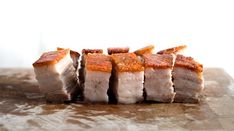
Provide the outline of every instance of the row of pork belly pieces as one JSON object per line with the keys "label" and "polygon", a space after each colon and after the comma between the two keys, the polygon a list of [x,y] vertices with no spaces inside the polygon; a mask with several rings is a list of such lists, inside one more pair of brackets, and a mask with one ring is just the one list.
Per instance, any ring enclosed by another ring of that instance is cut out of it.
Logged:
{"label": "row of pork belly pieces", "polygon": [[48,102],[81,101],[92,103],[98,102],[103,103],[120,103],[125,104],[140,103],[144,101],[155,102],[162,102],[169,103],[176,102],[195,103],[199,102],[204,87],[203,72],[203,66],[192,58],[180,54],[181,51],[187,47],[184,45],[171,48],[160,51],[155,54],[152,53],[155,46],[150,45],[129,54],[129,48],[107,48],[108,55],[104,54],[102,49],[82,49],[82,57],[79,64],[80,53],[69,49],[59,48],[55,51],[46,52],[35,62],[33,64],[35,74],[38,81],[41,92],[44,93]]}

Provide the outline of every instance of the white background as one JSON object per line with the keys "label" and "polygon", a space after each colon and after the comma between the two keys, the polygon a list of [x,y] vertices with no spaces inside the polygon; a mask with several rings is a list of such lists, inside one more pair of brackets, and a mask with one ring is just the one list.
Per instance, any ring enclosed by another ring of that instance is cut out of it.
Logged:
{"label": "white background", "polygon": [[231,45],[234,43],[234,1],[230,0],[159,0],[118,0],[114,1],[108,0],[84,0],[80,1],[76,0],[66,0],[62,1],[56,0],[40,0],[36,1],[30,0],[2,0],[0,3],[0,67],[32,67],[31,65],[44,51],[55,50],[57,46],[64,47],[68,47],[75,50],[80,51],[84,48],[103,48],[119,46],[129,46],[132,51],[138,48],[151,44],[155,45],[157,50],[182,44],[187,44],[188,48],[185,53],[190,56],[192,56],[207,67],[221,67],[234,76],[233,62],[234,50]]}

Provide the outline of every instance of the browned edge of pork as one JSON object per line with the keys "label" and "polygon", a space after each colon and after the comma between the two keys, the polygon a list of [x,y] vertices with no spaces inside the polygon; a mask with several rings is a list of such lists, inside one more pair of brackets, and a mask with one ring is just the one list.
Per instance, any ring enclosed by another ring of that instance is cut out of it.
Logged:
{"label": "browned edge of pork", "polygon": [[151,54],[152,53],[154,49],[154,45],[149,45],[147,46],[142,48],[135,51],[134,52],[136,55],[141,56],[144,54]]}
{"label": "browned edge of pork", "polygon": [[109,55],[119,53],[128,53],[129,51],[129,47],[109,47],[111,48],[107,48],[107,51]]}
{"label": "browned edge of pork", "polygon": [[185,45],[181,45],[179,46],[178,46],[166,49],[162,50],[157,52],[157,54],[177,54],[182,51],[186,48],[188,47]]}

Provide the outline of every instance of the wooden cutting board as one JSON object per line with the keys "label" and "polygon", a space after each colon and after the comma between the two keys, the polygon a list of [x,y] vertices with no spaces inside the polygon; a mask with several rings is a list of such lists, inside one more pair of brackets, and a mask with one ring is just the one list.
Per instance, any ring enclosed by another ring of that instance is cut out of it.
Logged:
{"label": "wooden cutting board", "polygon": [[79,130],[83,129],[96,130],[234,130],[234,81],[223,69],[217,68],[208,68],[204,70],[205,86],[202,101],[198,104],[183,104],[179,103],[165,104],[154,103],[148,104],[117,105],[99,104],[80,104],[76,103],[68,104],[46,104],[43,97],[39,92],[37,83],[32,69],[0,69],[0,130],[49,130],[53,129],[66,130]]}

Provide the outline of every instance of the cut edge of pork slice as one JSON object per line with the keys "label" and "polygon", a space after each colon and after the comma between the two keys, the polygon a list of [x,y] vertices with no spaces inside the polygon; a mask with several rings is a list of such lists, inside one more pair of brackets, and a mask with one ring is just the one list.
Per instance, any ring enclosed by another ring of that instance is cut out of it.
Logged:
{"label": "cut edge of pork slice", "polygon": [[[78,89],[77,94],[79,97],[81,95],[82,91],[80,87],[79,72],[79,61],[80,55],[77,51],[71,50],[70,51],[70,56],[73,62],[73,65],[76,71],[77,81],[78,85]],[[57,47],[58,52],[60,50],[65,50],[65,48]]]}

